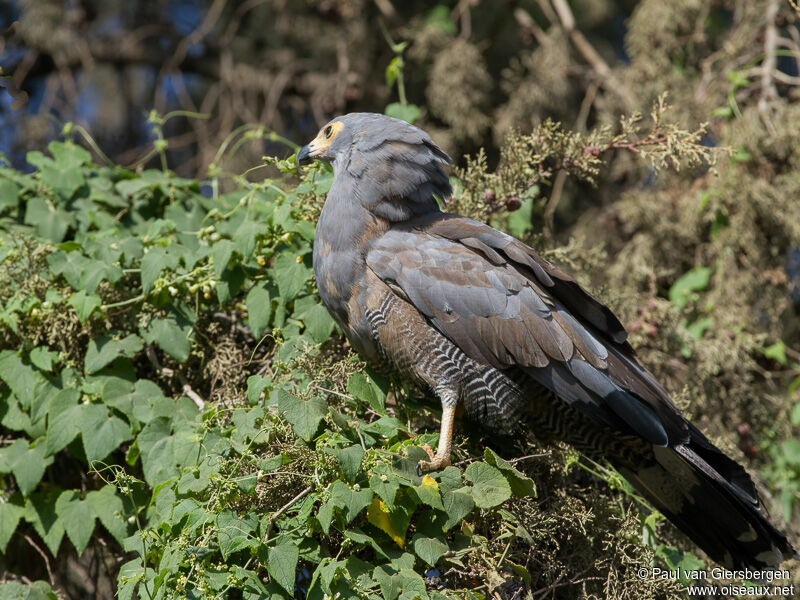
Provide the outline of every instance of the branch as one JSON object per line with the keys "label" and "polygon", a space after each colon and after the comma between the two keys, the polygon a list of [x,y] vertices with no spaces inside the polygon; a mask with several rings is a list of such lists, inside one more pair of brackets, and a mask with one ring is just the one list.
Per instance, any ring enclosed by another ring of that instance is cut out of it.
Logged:
{"label": "branch", "polygon": [[205,402],[192,388],[185,376],[181,371],[176,371],[167,367],[162,367],[159,362],[152,345],[148,345],[146,349],[146,356],[157,373],[167,376],[177,375],[182,385],[182,393],[188,397],[194,402],[198,409],[202,412],[204,409]]}
{"label": "branch", "polygon": [[33,540],[29,535],[24,535],[24,539],[41,555],[45,563],[46,568],[50,582],[52,587],[55,587],[56,585],[55,579],[52,571],[49,559],[47,555]]}
{"label": "branch", "polygon": [[575,18],[566,0],[551,0],[563,28],[568,34],[573,44],[598,75],[606,82],[605,88],[615,93],[624,103],[627,109],[631,110],[631,102],[629,96],[624,94],[625,88],[615,76],[606,62],[591,44],[581,31],[575,28]]}
{"label": "branch", "polygon": [[309,485],[286,504],[270,516],[268,522],[263,542],[266,543],[269,539],[274,521],[279,517],[287,510],[310,492],[312,491],[314,485]]}
{"label": "branch", "polygon": [[778,0],[769,0],[766,12],[766,26],[764,44],[764,53],[765,57],[762,63],[761,76],[761,95],[758,103],[758,107],[765,125],[772,135],[777,132],[769,117],[769,110],[771,102],[778,96],[774,78],[774,74],[776,70],[776,51],[778,39],[776,21],[779,11]]}

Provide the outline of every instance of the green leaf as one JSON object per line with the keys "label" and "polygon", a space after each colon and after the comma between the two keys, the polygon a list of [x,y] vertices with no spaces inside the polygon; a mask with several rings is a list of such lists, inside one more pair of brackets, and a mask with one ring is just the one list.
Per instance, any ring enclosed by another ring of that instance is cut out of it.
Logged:
{"label": "green leaf", "polygon": [[270,576],[282,587],[290,594],[294,594],[294,589],[299,552],[297,544],[285,541],[280,544],[268,550],[267,570]]}
{"label": "green leaf", "polygon": [[798,402],[793,408],[791,412],[790,418],[792,425],[800,425],[800,402]]}
{"label": "green leaf", "polygon": [[51,371],[54,363],[58,357],[58,353],[49,350],[45,347],[40,346],[31,350],[29,357],[32,364],[41,370],[49,372]]}
{"label": "green leaf", "polygon": [[122,277],[123,273],[120,267],[103,261],[86,257],[77,251],[57,251],[48,256],[47,261],[52,272],[57,275],[62,275],[75,290],[83,290],[90,294],[95,292],[100,283],[104,280],[114,283]]}
{"label": "green leaf", "polygon": [[373,492],[369,489],[357,489],[351,488],[344,482],[337,480],[332,483],[329,489],[329,497],[335,506],[341,509],[346,523],[350,522],[368,506],[372,500],[373,496]]}
{"label": "green leaf", "polygon": [[64,143],[56,141],[53,141],[48,144],[48,149],[53,156],[58,167],[65,169],[76,169],[80,166],[91,163],[91,154],[83,148],[69,141]]}
{"label": "green leaf", "polygon": [[0,472],[13,472],[18,486],[23,495],[28,496],[33,492],[44,474],[45,470],[53,461],[52,457],[46,456],[46,444],[44,439],[40,438],[33,445],[29,445],[26,439],[16,439],[12,444],[0,449]]}
{"label": "green leaf", "polygon": [[526,497],[534,494],[534,483],[532,479],[526,476],[519,471],[510,463],[498,456],[492,449],[487,447],[484,452],[484,461],[500,470],[506,478],[514,495],[518,497]]}
{"label": "green leaf", "polygon": [[63,240],[69,227],[72,223],[72,217],[65,211],[57,208],[48,203],[45,199],[37,196],[28,200],[26,210],[24,222],[26,224],[35,226],[39,236],[54,242],[59,242]]}
{"label": "green leaf", "polygon": [[452,35],[456,33],[456,26],[450,16],[450,7],[440,4],[430,10],[425,17],[424,22],[425,26],[437,28],[442,33],[446,35]]}
{"label": "green leaf", "polygon": [[329,500],[321,505],[315,516],[323,532],[327,535],[329,535],[330,527],[333,518],[335,506],[333,502]]}
{"label": "green leaf", "polygon": [[445,532],[458,524],[472,511],[475,506],[475,502],[472,495],[469,492],[469,488],[465,487],[457,490],[443,492],[443,503],[447,519],[442,527]]}
{"label": "green leaf", "polygon": [[132,439],[130,426],[120,418],[111,414],[105,406],[96,404],[82,406],[80,417],[79,427],[81,434],[86,457],[90,464],[94,461],[103,459],[124,442]]}
{"label": "green leaf", "polygon": [[20,188],[16,183],[8,179],[0,178],[0,213],[5,208],[16,208],[18,204],[18,199]]}
{"label": "green leaf", "polygon": [[782,442],[781,446],[783,454],[787,462],[796,466],[800,466],[800,440],[793,439],[789,439]]}
{"label": "green leaf", "polygon": [[7,500],[0,500],[0,553],[4,553],[11,537],[16,529],[19,521],[25,514],[25,508],[21,496],[17,493]]}
{"label": "green leaf", "polygon": [[659,544],[655,550],[655,554],[662,557],[669,568],[677,572],[678,578],[684,585],[688,585],[692,583],[687,574],[693,571],[704,569],[706,565],[704,562],[689,552],[684,552],[674,546]]}
{"label": "green leaf", "polygon": [[283,413],[297,435],[307,442],[311,441],[317,434],[328,409],[327,405],[324,400],[316,397],[305,401],[281,388],[278,392],[278,407]]}
{"label": "green leaf", "polygon": [[161,246],[154,246],[145,253],[141,260],[141,272],[142,290],[144,294],[149,293],[153,288],[155,282],[165,269],[175,269],[178,265],[178,257],[167,252],[165,248]]}
{"label": "green leaf", "polygon": [[258,517],[253,513],[248,513],[240,518],[235,512],[229,509],[224,509],[217,516],[216,523],[218,530],[217,534],[220,551],[224,560],[227,560],[230,555],[238,551],[258,544],[259,540],[253,535],[258,525]]}
{"label": "green leaf", "polygon": [[66,534],[80,555],[86,547],[94,530],[95,516],[90,503],[84,500],[80,500],[77,494],[73,491],[64,491],[59,496],[55,506],[56,513],[63,524]]}
{"label": "green leaf", "polygon": [[0,600],[58,600],[58,596],[53,592],[51,586],[46,582],[39,580],[24,585],[16,582],[0,583]]}
{"label": "green leaf", "polygon": [[103,336],[97,339],[90,340],[84,362],[84,369],[87,374],[95,373],[107,365],[120,356],[131,357],[143,349],[143,344],[141,338],[134,334],[129,334],[125,338],[117,340],[107,336]]}
{"label": "green leaf", "polygon": [[94,311],[101,306],[102,302],[99,296],[93,293],[89,294],[82,289],[70,296],[67,304],[73,307],[81,323],[85,323]]}
{"label": "green leaf", "polygon": [[379,413],[385,412],[385,395],[381,389],[372,378],[368,376],[365,372],[359,371],[351,375],[348,379],[346,388],[347,392],[355,398],[361,401],[367,402],[372,409]]}
{"label": "green leaf", "polygon": [[192,342],[190,335],[192,331],[192,327],[188,325],[181,327],[173,317],[167,318],[156,318],[151,321],[146,330],[141,332],[143,340],[150,345],[154,343],[165,352],[183,364],[188,358],[192,347]]}
{"label": "green leaf", "polygon": [[122,180],[116,183],[115,188],[122,196],[132,196],[142,191],[151,189],[155,186],[153,182],[147,179],[140,177],[134,177],[134,178]]}
{"label": "green leaf", "polygon": [[223,239],[216,242],[211,249],[211,257],[213,260],[213,267],[215,273],[218,279],[226,269],[235,248],[234,244],[229,240]]}
{"label": "green leaf", "polygon": [[29,409],[33,403],[37,394],[37,388],[44,382],[41,374],[37,373],[29,366],[23,363],[22,359],[14,351],[8,350],[4,350],[0,352],[0,378],[6,383],[25,409]]}
{"label": "green leaf", "polygon": [[488,509],[499,505],[511,498],[511,489],[508,482],[499,469],[485,463],[474,462],[465,470],[464,477],[473,484],[472,495],[476,505],[481,508]]}
{"label": "green leaf", "polygon": [[79,169],[57,165],[43,165],[40,170],[41,181],[65,199],[70,199],[85,183],[83,172]]}
{"label": "green leaf", "polygon": [[263,286],[256,284],[251,288],[246,297],[245,301],[248,313],[248,324],[255,338],[260,338],[269,325],[271,314],[271,301],[269,293]]}
{"label": "green leaf", "polygon": [[689,324],[683,324],[686,330],[693,339],[698,340],[702,338],[704,334],[713,324],[713,317],[709,316],[705,316],[696,320]]}
{"label": "green leaf", "polygon": [[370,475],[369,484],[370,488],[381,498],[390,509],[394,507],[396,494],[400,486],[399,482],[388,467],[383,462],[376,466],[374,474]]}
{"label": "green leaf", "polygon": [[55,501],[58,498],[48,497],[38,493],[32,495],[26,505],[25,519],[33,525],[34,529],[44,541],[53,556],[57,555],[60,544],[65,532],[62,521],[58,517],[55,511]]}
{"label": "green leaf", "polygon": [[390,62],[385,71],[385,79],[387,87],[392,88],[398,77],[402,76],[403,62],[402,57],[396,56]]}
{"label": "green leaf", "polygon": [[311,278],[311,270],[304,265],[302,261],[297,262],[300,257],[290,252],[286,251],[279,254],[275,261],[274,267],[270,271],[277,284],[282,301],[287,304],[295,298],[305,287],[306,283]]}
{"label": "green leaf", "polygon": [[777,342],[763,349],[763,353],[765,357],[775,360],[784,366],[788,365],[788,360],[786,354],[786,345],[782,340],[778,340]]}
{"label": "green leaf", "polygon": [[744,148],[742,147],[738,147],[735,152],[731,157],[732,162],[744,163],[749,162],[753,159],[753,155]]}
{"label": "green leaf", "polygon": [[324,306],[320,304],[315,303],[304,311],[296,315],[304,324],[307,331],[315,342],[321,343],[328,339],[334,328],[334,321]]}
{"label": "green leaf", "polygon": [[353,445],[346,448],[338,449],[328,449],[327,451],[336,457],[338,461],[343,474],[348,481],[354,482],[360,470],[362,460],[364,455],[364,451],[362,447],[358,445]]}
{"label": "green leaf", "polygon": [[429,565],[434,566],[449,548],[446,543],[439,538],[427,537],[419,534],[415,534],[412,539],[412,544],[415,554]]}
{"label": "green leaf", "polygon": [[139,584],[144,578],[146,573],[143,567],[141,558],[136,558],[121,565],[117,582],[118,583],[117,596],[117,600],[132,600],[134,592]]}
{"label": "green leaf", "polygon": [[240,225],[233,236],[233,243],[237,252],[246,260],[252,256],[256,246],[256,237],[266,231],[265,225],[251,220],[247,220]]}
{"label": "green leaf", "polygon": [[691,298],[693,292],[704,290],[708,286],[713,269],[709,267],[698,267],[689,271],[680,277],[674,282],[669,291],[669,298],[672,303],[680,308],[686,305]]}
{"label": "green leaf", "polygon": [[422,479],[421,484],[412,488],[420,502],[438,510],[444,510],[438,484],[434,478],[427,474]]}
{"label": "green leaf", "polygon": [[47,416],[47,433],[45,437],[47,454],[52,456],[67,446],[79,433],[79,425],[81,418],[81,407],[77,404],[81,394],[76,389],[64,389],[50,399]]}
{"label": "green leaf", "polygon": [[241,288],[246,278],[246,274],[241,265],[235,264],[233,267],[224,271],[221,277],[216,283],[216,292],[220,306],[224,306],[232,301]]}
{"label": "green leaf", "polygon": [[86,501],[91,505],[93,512],[110,534],[120,543],[128,536],[128,528],[124,511],[123,502],[113,485],[107,485],[99,490],[89,492],[86,497]]}
{"label": "green leaf", "polygon": [[528,230],[532,229],[533,225],[532,218],[533,212],[534,198],[538,193],[538,187],[536,187],[536,194],[530,194],[530,196],[523,199],[520,208],[510,213],[507,220],[509,232],[515,237],[522,238]]}
{"label": "green leaf", "polygon": [[271,380],[257,375],[254,375],[247,378],[247,388],[248,400],[251,405],[257,405],[262,393],[267,387],[271,385]]}
{"label": "green leaf", "polygon": [[385,108],[385,115],[402,120],[412,124],[421,116],[421,110],[415,105],[411,104],[391,103]]}

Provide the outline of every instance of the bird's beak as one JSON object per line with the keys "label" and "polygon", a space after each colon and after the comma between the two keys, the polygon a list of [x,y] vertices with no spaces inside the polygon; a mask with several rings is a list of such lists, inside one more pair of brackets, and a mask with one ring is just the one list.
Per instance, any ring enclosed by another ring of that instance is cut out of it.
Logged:
{"label": "bird's beak", "polygon": [[297,158],[297,166],[310,163],[313,158],[311,154],[311,150],[309,145],[305,145],[298,151]]}

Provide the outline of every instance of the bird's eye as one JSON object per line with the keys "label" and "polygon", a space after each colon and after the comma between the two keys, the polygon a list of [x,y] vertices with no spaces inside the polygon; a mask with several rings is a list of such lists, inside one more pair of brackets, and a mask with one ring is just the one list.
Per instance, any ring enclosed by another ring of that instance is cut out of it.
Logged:
{"label": "bird's eye", "polygon": [[333,126],[329,125],[324,129],[324,134],[327,139],[330,139],[332,135],[333,131],[332,127]]}

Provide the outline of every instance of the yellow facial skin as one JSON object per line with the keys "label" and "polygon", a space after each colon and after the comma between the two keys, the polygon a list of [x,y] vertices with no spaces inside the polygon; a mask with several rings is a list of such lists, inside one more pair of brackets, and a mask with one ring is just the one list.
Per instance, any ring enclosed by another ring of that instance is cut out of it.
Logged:
{"label": "yellow facial skin", "polygon": [[326,150],[331,144],[339,132],[345,124],[339,120],[328,125],[320,131],[316,137],[308,144],[309,154],[310,158],[316,158]]}

